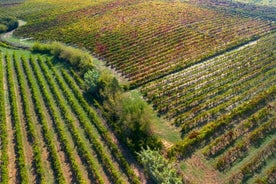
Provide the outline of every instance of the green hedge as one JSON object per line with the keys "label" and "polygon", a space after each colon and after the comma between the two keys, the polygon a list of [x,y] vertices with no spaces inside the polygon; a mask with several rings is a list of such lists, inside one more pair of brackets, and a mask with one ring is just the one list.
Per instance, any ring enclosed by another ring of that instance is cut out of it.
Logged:
{"label": "green hedge", "polygon": [[66,45],[59,42],[53,42],[51,43],[45,44],[39,43],[35,43],[31,49],[32,52],[44,54],[48,54],[52,55],[58,59],[68,63],[77,69],[83,72],[85,72],[89,70],[90,69],[94,68],[93,61],[93,59],[88,52],[83,51],[79,49],[67,46]]}

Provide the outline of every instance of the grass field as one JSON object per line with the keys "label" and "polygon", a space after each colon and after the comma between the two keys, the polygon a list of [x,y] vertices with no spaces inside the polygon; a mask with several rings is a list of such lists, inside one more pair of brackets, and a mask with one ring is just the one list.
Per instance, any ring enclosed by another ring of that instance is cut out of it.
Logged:
{"label": "grass field", "polygon": [[[164,145],[164,156],[178,161],[176,167],[186,180],[192,183],[271,183],[275,182],[276,122],[276,90],[276,8],[272,6],[257,6],[264,1],[253,4],[245,4],[233,1],[205,0],[176,1],[150,0],[103,0],[93,1],[87,0],[79,1],[73,0],[51,1],[41,0],[27,0],[19,4],[0,6],[0,17],[13,16],[28,23],[15,31],[15,36],[8,39],[12,42],[17,42],[22,37],[43,42],[57,40],[76,47],[85,49],[101,60],[106,67],[111,69],[128,81],[130,87],[126,92],[133,89],[140,91],[163,120],[155,123],[153,132],[160,138]],[[12,183],[19,181],[31,182],[40,181],[47,183],[87,183],[92,181],[96,183],[139,183],[136,165],[127,159],[130,153],[122,149],[116,138],[105,125],[105,121],[97,115],[97,111],[83,98],[82,89],[77,85],[84,80],[65,65],[53,64],[52,57],[32,54],[28,51],[14,50],[4,42],[0,42],[6,49],[0,47],[2,61],[0,66],[1,90],[0,111],[1,125],[0,180]]]}

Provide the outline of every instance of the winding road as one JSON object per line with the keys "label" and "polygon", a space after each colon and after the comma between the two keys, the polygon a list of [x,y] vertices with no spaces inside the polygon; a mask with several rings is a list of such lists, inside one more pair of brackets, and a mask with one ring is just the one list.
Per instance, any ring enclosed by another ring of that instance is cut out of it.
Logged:
{"label": "winding road", "polygon": [[22,20],[18,20],[19,25],[18,26],[17,28],[11,31],[4,33],[0,35],[0,41],[1,41],[7,44],[17,48],[25,49],[29,49],[31,46],[27,44],[26,43],[25,41],[29,39],[18,39],[18,41],[13,41],[10,39],[12,36],[15,30],[22,26],[26,24],[26,22]]}

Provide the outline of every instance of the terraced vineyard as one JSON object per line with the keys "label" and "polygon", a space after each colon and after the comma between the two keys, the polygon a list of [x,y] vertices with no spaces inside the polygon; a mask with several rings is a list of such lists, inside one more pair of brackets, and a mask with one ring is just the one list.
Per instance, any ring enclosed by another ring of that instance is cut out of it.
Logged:
{"label": "terraced vineyard", "polygon": [[0,129],[1,135],[1,150],[0,154],[1,166],[0,179],[1,183],[15,183],[20,181],[20,183],[78,183],[139,183],[138,175],[136,176],[133,169],[125,158],[120,148],[114,141],[114,137],[106,128],[94,109],[84,100],[81,90],[68,70],[54,67],[50,57],[39,55],[34,55],[26,51],[7,50],[1,48],[1,59],[0,68],[1,90],[0,110],[1,125]]}
{"label": "terraced vineyard", "polygon": [[[276,72],[276,33],[266,38],[253,42],[247,46],[227,53],[223,55],[199,64],[193,66],[174,74],[165,77],[147,84],[141,87],[148,100],[152,102],[160,114],[162,114],[169,119],[173,119],[176,126],[181,127],[183,140],[175,145],[169,152],[185,158],[200,148],[206,159],[211,160],[213,166],[220,171],[227,172],[244,160],[249,161],[234,170],[238,171],[230,177],[230,183],[238,183],[246,180],[252,176],[263,167],[268,160],[275,159],[276,123],[275,104],[276,80],[275,76]],[[254,155],[250,152],[256,148],[260,148]],[[246,159],[251,156],[250,160]]]}

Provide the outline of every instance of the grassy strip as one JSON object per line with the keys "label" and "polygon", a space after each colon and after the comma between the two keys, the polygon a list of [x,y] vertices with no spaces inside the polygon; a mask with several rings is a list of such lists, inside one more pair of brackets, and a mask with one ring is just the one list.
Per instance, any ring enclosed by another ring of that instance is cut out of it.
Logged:
{"label": "grassy strip", "polygon": [[93,59],[89,54],[88,52],[85,52],[75,48],[67,46],[65,44],[58,42],[51,42],[53,43],[46,44],[36,43],[32,46],[31,51],[45,54],[49,54],[53,55],[56,58],[69,64],[75,67],[80,70],[85,71],[93,67]]}

